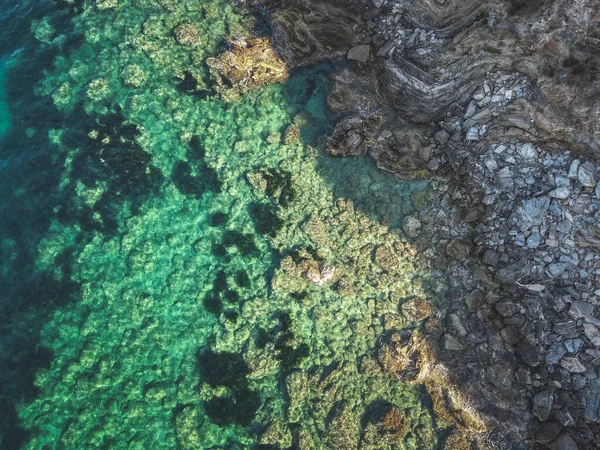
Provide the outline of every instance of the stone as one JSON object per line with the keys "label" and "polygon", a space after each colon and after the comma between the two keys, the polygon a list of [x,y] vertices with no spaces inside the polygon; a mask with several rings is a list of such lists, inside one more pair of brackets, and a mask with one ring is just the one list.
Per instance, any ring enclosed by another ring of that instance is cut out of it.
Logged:
{"label": "stone", "polygon": [[594,315],[594,305],[587,302],[579,301],[573,301],[570,308],[569,313],[572,317],[576,319],[580,318],[591,317]]}
{"label": "stone", "polygon": [[563,433],[554,440],[549,444],[549,450],[578,450],[578,446],[571,436],[565,433]]}
{"label": "stone", "polygon": [[600,379],[595,379],[590,381],[583,391],[581,397],[584,409],[584,418],[589,421],[600,423]]}
{"label": "stone", "polygon": [[540,224],[549,208],[550,204],[550,199],[547,197],[538,197],[540,198],[535,198],[524,201],[515,213],[516,224],[523,233],[536,225]]}
{"label": "stone", "polygon": [[521,340],[515,347],[515,352],[528,366],[535,367],[539,365],[541,361],[540,352],[539,348],[531,344],[525,340]]}
{"label": "stone", "polygon": [[571,192],[569,187],[560,187],[553,190],[548,194],[550,198],[564,199],[568,198]]}
{"label": "stone", "polygon": [[578,337],[578,332],[575,320],[554,320],[552,328],[554,332],[566,338],[570,338],[572,339]]}
{"label": "stone", "polygon": [[532,233],[528,238],[526,242],[526,245],[530,248],[538,248],[541,242],[541,237],[540,233]]}
{"label": "stone", "polygon": [[347,59],[352,60],[358,61],[362,63],[367,62],[370,56],[370,45],[359,45],[354,47],[353,47],[348,51],[347,55]]}
{"label": "stone", "polygon": [[483,291],[479,289],[476,289],[467,296],[465,301],[470,312],[476,312],[483,304],[484,299],[484,295]]}
{"label": "stone", "polygon": [[458,341],[455,337],[450,334],[446,333],[443,337],[443,345],[446,350],[456,351],[460,351],[463,350],[463,347]]}
{"label": "stone", "polygon": [[402,223],[402,228],[408,237],[412,238],[416,238],[420,233],[422,225],[420,220],[413,216],[407,216]]}
{"label": "stone", "polygon": [[557,364],[563,357],[567,352],[561,342],[554,342],[546,354],[546,360],[547,364]]}
{"label": "stone", "polygon": [[581,163],[580,160],[576,159],[571,162],[568,173],[568,177],[572,179],[574,179],[578,177],[578,170]]}
{"label": "stone", "polygon": [[567,263],[554,263],[549,265],[547,271],[548,275],[552,277],[552,278],[556,278],[563,274],[564,273],[567,267]]}
{"label": "stone", "polygon": [[556,225],[556,231],[563,234],[566,234],[570,232],[573,226],[572,222],[566,219],[561,221]]}
{"label": "stone", "polygon": [[465,236],[455,239],[447,245],[446,250],[449,255],[453,258],[459,261],[463,261],[467,259],[474,245],[473,241],[469,238]]}
{"label": "stone", "polygon": [[582,373],[586,371],[585,366],[581,363],[577,357],[564,357],[560,362],[560,366],[571,373]]}
{"label": "stone", "polygon": [[584,323],[583,325],[585,334],[593,345],[599,347],[600,347],[600,331],[595,325],[591,324]]}
{"label": "stone", "polygon": [[556,422],[543,422],[536,432],[535,437],[536,440],[542,443],[547,443],[554,439],[560,433],[561,429],[560,425]]}
{"label": "stone", "polygon": [[423,320],[431,315],[431,307],[428,302],[418,298],[414,298],[408,300],[402,304],[401,308],[402,312],[409,320],[413,321],[418,322]]}
{"label": "stone", "polygon": [[516,345],[520,341],[520,337],[516,326],[511,324],[503,328],[500,332],[500,334],[504,341],[511,345]]}
{"label": "stone", "polygon": [[467,332],[459,316],[454,313],[449,313],[446,319],[448,330],[452,333],[461,337],[467,336]]}
{"label": "stone", "polygon": [[493,266],[497,266],[499,262],[499,257],[497,253],[492,250],[487,249],[484,253],[482,257],[482,262],[487,265]]}
{"label": "stone", "polygon": [[554,395],[553,391],[549,390],[543,390],[536,394],[533,399],[533,413],[539,420],[544,421],[549,419],[552,407]]}
{"label": "stone", "polygon": [[495,308],[501,316],[506,317],[512,316],[516,311],[517,310],[515,304],[509,300],[505,299],[503,299],[495,304]]}
{"label": "stone", "polygon": [[443,129],[441,129],[435,134],[434,138],[438,144],[443,145],[445,145],[448,141],[450,136],[449,135],[447,131]]}
{"label": "stone", "polygon": [[520,145],[518,148],[518,153],[520,157],[524,160],[528,161],[533,160],[537,156],[537,152],[534,146],[530,143],[525,143],[527,144]]}
{"label": "stone", "polygon": [[530,269],[525,259],[521,259],[510,264],[503,268],[498,270],[495,274],[495,279],[498,283],[507,285],[514,284],[518,280],[528,274]]}
{"label": "stone", "polygon": [[595,167],[593,163],[588,161],[578,167],[577,178],[582,185],[588,187],[594,187],[596,184]]}

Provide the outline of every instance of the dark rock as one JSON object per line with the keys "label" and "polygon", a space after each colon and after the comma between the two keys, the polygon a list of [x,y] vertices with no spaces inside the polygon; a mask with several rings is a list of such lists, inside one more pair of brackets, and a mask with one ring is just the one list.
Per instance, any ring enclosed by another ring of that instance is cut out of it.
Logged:
{"label": "dark rock", "polygon": [[446,248],[447,253],[453,258],[459,261],[463,261],[467,259],[470,253],[474,246],[473,242],[469,237],[463,236],[464,237],[459,237],[453,240]]}
{"label": "dark rock", "polygon": [[535,395],[533,399],[533,413],[539,420],[544,421],[549,419],[552,407],[554,395],[553,391],[549,390],[543,390]]}
{"label": "dark rock", "polygon": [[525,340],[521,340],[515,347],[515,351],[518,356],[527,364],[532,367],[535,367],[539,365],[541,361],[540,349]]}

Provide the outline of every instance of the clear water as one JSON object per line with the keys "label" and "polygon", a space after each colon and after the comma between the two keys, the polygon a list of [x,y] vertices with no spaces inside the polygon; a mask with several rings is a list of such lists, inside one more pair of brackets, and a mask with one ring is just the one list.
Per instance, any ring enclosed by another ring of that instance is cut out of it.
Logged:
{"label": "clear water", "polygon": [[[335,159],[325,155],[321,137],[330,130],[331,120],[326,109],[327,75],[336,68],[323,65],[296,71],[286,83],[266,87],[235,102],[225,102],[201,88],[211,82],[203,61],[226,48],[228,36],[255,34],[260,28],[251,15],[225,0],[99,0],[7,2],[0,4],[0,49],[5,68],[0,97],[0,187],[4,201],[0,207],[0,304],[4,314],[0,337],[0,447],[9,449],[94,448],[315,448],[435,448],[445,424],[438,422],[421,390],[391,379],[378,368],[374,353],[381,333],[412,325],[398,313],[398,299],[416,295],[427,299],[427,272],[401,234],[398,224],[426,194],[426,184],[399,182],[364,159]],[[382,403],[397,405],[410,417],[409,431],[403,442],[368,441],[363,427],[372,410]],[[278,192],[262,192],[249,182],[256,173],[276,174],[293,195],[286,201]],[[301,276],[301,264],[335,266],[335,280],[321,287]],[[172,31],[182,21],[196,25],[203,43],[194,49],[177,44]],[[382,245],[395,249],[394,274],[376,263],[372,253]],[[181,83],[187,70],[201,80],[193,90]],[[305,124],[294,141],[286,131],[301,121]]]}

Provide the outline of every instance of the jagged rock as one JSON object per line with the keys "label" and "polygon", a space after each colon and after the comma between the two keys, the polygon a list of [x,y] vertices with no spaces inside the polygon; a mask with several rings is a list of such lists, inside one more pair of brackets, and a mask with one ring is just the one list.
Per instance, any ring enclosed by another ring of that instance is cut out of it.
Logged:
{"label": "jagged rock", "polygon": [[474,245],[473,241],[469,237],[463,236],[455,239],[447,245],[446,250],[449,255],[456,260],[463,261],[467,259]]}
{"label": "jagged rock", "polygon": [[430,316],[432,311],[429,303],[423,300],[417,298],[413,298],[403,303],[401,309],[403,313],[409,320],[417,322],[421,321]]}
{"label": "jagged rock", "polygon": [[367,62],[370,56],[370,45],[360,45],[351,48],[348,52],[347,57],[349,60],[353,60],[358,61],[363,63]]}
{"label": "jagged rock", "polygon": [[574,357],[564,357],[560,363],[561,367],[572,373],[582,373],[586,371],[585,366],[580,362],[578,358]]}
{"label": "jagged rock", "polygon": [[549,446],[550,450],[578,450],[578,447],[576,443],[570,435],[563,433],[550,443]]}
{"label": "jagged rock", "polygon": [[514,219],[517,225],[522,232],[524,232],[536,225],[539,225],[544,217],[550,206],[550,199],[547,197],[540,197],[538,198],[530,199],[523,202],[523,204],[515,211]]}
{"label": "jagged rock", "polygon": [[281,82],[288,78],[288,68],[271,46],[270,40],[264,37],[245,40],[232,41],[230,50],[224,52],[216,58],[208,58],[206,62],[220,87],[226,91],[231,86],[237,91],[243,93],[266,84]]}
{"label": "jagged rock", "polygon": [[577,178],[582,185],[588,187],[594,187],[596,184],[595,167],[593,163],[588,161],[578,167]]}
{"label": "jagged rock", "polygon": [[600,332],[598,328],[594,325],[592,324],[583,324],[584,330],[586,335],[592,344],[598,347],[600,347]]}
{"label": "jagged rock", "polygon": [[544,421],[549,419],[552,408],[554,393],[550,390],[545,390],[538,393],[534,396],[533,403],[533,413],[539,420]]}
{"label": "jagged rock", "polygon": [[408,237],[412,238],[416,238],[420,233],[422,224],[416,217],[412,216],[407,216],[402,223],[402,228]]}

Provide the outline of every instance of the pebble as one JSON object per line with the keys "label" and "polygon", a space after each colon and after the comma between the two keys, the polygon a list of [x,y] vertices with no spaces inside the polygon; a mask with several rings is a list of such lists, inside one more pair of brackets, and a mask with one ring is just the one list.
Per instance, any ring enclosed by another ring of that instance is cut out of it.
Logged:
{"label": "pebble", "polygon": [[561,360],[560,364],[564,369],[572,373],[582,373],[586,371],[585,366],[581,363],[577,357],[565,357]]}
{"label": "pebble", "polygon": [[551,198],[564,199],[568,198],[571,192],[569,187],[560,187],[555,189],[548,194]]}
{"label": "pebble", "polygon": [[574,159],[570,165],[568,172],[568,177],[572,179],[574,179],[578,177],[578,170],[581,163],[579,159]]}

